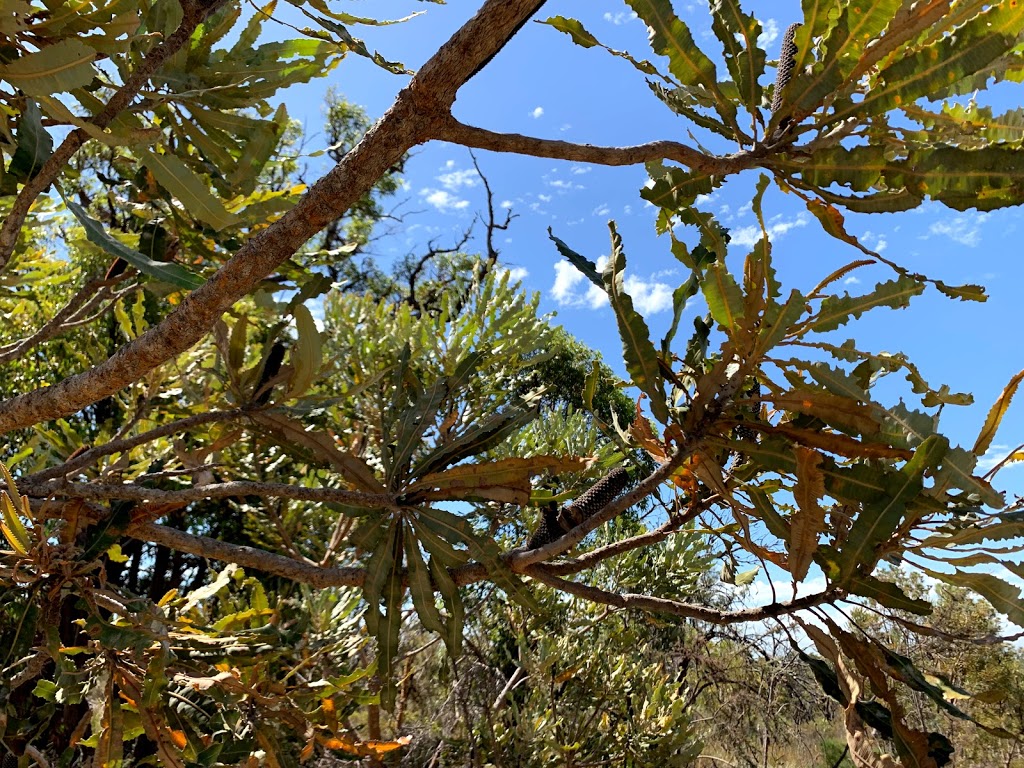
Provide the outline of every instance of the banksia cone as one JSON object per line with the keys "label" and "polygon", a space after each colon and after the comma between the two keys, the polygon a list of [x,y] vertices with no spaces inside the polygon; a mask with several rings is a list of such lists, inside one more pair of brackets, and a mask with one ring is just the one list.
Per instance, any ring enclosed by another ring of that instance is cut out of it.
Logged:
{"label": "banksia cone", "polygon": [[783,105],[782,92],[791,78],[798,50],[795,44],[795,31],[801,26],[800,22],[789,25],[783,37],[771,108],[773,114],[779,111]]}
{"label": "banksia cone", "polygon": [[621,494],[628,484],[629,478],[628,474],[623,468],[616,468],[571,503],[559,510],[553,504],[546,507],[540,524],[527,543],[528,549],[535,549],[557,539],[574,527],[588,519]]}

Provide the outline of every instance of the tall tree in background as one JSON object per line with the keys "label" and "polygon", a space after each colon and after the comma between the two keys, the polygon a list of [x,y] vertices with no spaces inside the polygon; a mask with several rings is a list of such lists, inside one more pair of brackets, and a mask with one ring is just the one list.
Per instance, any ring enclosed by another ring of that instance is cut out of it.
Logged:
{"label": "tall tree in background", "polygon": [[[740,149],[722,157],[672,140],[622,148],[577,145],[462,125],[449,111],[458,92],[543,5],[542,0],[490,0],[425,63],[365,136],[360,115],[335,102],[334,168],[308,188],[276,152],[289,138],[285,109],[269,103],[279,89],[326,73],[352,53],[402,76],[405,67],[369,50],[349,29],[375,23],[318,3],[295,5],[321,27],[299,40],[259,42],[271,5],[242,23],[240,5],[219,0],[50,4],[15,0],[4,19],[3,93],[0,267],[5,273],[0,422],[6,460],[3,514],[4,747],[27,762],[72,764],[88,752],[96,764],[274,764],[327,751],[377,761],[403,745],[418,639],[464,655],[468,612],[497,611],[495,591],[541,621],[514,639],[521,649],[491,704],[499,709],[525,673],[537,679],[567,626],[585,633],[587,609],[721,628],[772,619],[810,639],[815,657],[793,637],[794,653],[841,708],[850,757],[858,766],[943,766],[954,751],[934,719],[908,716],[907,693],[998,738],[1015,735],[982,708],[960,708],[941,679],[925,674],[879,630],[840,625],[825,607],[870,604],[910,631],[926,633],[934,601],[876,573],[883,560],[979,594],[1003,617],[1024,625],[1020,594],[990,567],[1016,568],[1001,545],[1023,534],[1018,510],[976,471],[1024,374],[1012,378],[969,446],[953,446],[939,430],[939,411],[972,398],[926,382],[910,360],[825,336],[876,307],[902,308],[927,289],[961,300],[984,300],[984,290],[914,273],[862,245],[845,230],[842,211],[907,211],[932,198],[955,209],[1008,207],[1024,200],[1020,119],[971,102],[924,103],[1021,79],[1024,6],[959,0],[806,2],[774,89],[768,84],[758,22],[730,1],[709,4],[727,70],[721,74],[665,0],[626,2],[648,27],[657,64],[613,50],[644,73],[668,108]],[[610,297],[637,403],[631,415],[609,391],[607,370],[587,355],[581,393],[543,391],[566,372],[546,361],[557,334],[497,269],[491,240],[478,263],[457,247],[405,265],[406,284],[378,274],[380,296],[331,289],[361,249],[410,148],[435,139],[478,149],[608,165],[647,163],[659,230],[690,277],[674,291],[675,323],[656,345],[624,286],[626,247],[611,224],[611,257],[603,271],[552,233],[553,246]],[[536,729],[519,741],[455,680],[452,684],[470,760],[513,759],[524,742],[544,739],[535,756],[574,762],[573,752],[640,765],[652,749],[680,764],[696,755],[682,670],[657,669],[632,696],[614,660],[624,638],[594,633],[601,656],[555,674],[546,700],[521,691],[518,711],[550,713],[567,701],[565,716],[512,724]],[[760,201],[771,183],[801,198],[824,231],[857,251],[855,261],[798,289],[778,283]],[[724,583],[747,584],[771,562],[801,585],[816,565],[826,586],[792,600],[739,609],[696,585],[706,550],[719,556]],[[729,234],[696,202],[731,175],[761,168],[751,203],[764,234],[740,265],[725,258]],[[892,276],[861,297],[834,293],[838,280],[872,263]],[[883,403],[873,387],[885,373],[904,374],[917,405]],[[676,339],[685,302],[700,293],[710,309],[687,339]],[[576,20],[555,16],[545,22],[588,49],[605,47]]]}

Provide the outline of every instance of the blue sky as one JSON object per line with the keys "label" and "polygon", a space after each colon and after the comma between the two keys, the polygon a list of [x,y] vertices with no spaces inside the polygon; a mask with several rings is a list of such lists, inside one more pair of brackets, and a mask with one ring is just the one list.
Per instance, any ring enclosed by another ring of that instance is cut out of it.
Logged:
{"label": "blue sky", "polygon": [[[870,246],[904,266],[952,284],[981,282],[991,294],[986,304],[952,302],[929,290],[904,311],[880,310],[841,330],[839,341],[854,335],[865,349],[907,352],[930,383],[975,394],[974,407],[946,409],[943,430],[957,442],[971,446],[987,411],[1010,377],[1024,366],[1024,347],[1019,330],[1024,266],[1019,259],[1022,210],[959,213],[931,203],[907,214],[847,215],[848,229]],[[686,277],[653,228],[655,212],[637,194],[647,179],[643,167],[609,168],[479,151],[478,158],[498,201],[519,216],[498,240],[503,262],[543,297],[542,308],[622,371],[614,319],[608,307],[557,253],[547,237],[548,227],[575,249],[595,260],[608,253],[608,219],[615,219],[625,242],[629,290],[657,340],[670,322],[672,289]],[[671,113],[651,94],[642,76],[626,62],[597,49],[583,50],[551,27],[530,22],[460,93],[453,114],[464,122],[493,130],[604,145],[623,145],[670,138],[693,144],[688,129],[715,151],[729,150]],[[383,260],[422,250],[427,240],[453,241],[484,206],[484,192],[466,149],[435,142],[417,149],[406,167],[407,187],[401,194],[405,225],[374,245]],[[785,286],[807,289],[835,268],[861,254],[824,234],[799,200],[771,188],[763,207],[773,235],[774,259]],[[373,3],[345,3],[342,10],[395,19],[419,10],[425,13],[405,23],[384,28],[353,30],[386,57],[417,68],[480,4],[456,0],[447,5],[379,0]],[[391,75],[353,55],[327,77],[284,94],[290,115],[306,125],[310,150],[322,148],[322,95],[329,85],[376,117],[383,113],[408,78]],[[579,18],[603,43],[658,62],[646,45],[646,30],[624,3],[600,0],[585,3],[550,0],[536,18],[563,15]],[[748,205],[757,171],[734,178],[703,203],[733,232],[730,256],[740,260],[758,234]],[[798,0],[746,2],[744,8],[761,18],[769,59],[776,57],[784,28],[801,17]],[[711,32],[707,2],[676,0],[675,9],[708,55],[719,59],[719,45]],[[1009,411],[983,468],[1024,440],[1024,408],[1019,402]],[[893,276],[887,268],[871,267],[857,272],[842,289],[857,293]],[[1001,110],[1021,105],[1024,86],[1001,88],[978,99]],[[999,487],[1024,493],[1024,472],[1013,466],[1000,475]],[[685,327],[702,308],[698,303],[686,309]],[[286,36],[290,32],[267,25],[268,34]],[[275,14],[293,21],[283,3]],[[769,67],[763,82],[775,78]]]}

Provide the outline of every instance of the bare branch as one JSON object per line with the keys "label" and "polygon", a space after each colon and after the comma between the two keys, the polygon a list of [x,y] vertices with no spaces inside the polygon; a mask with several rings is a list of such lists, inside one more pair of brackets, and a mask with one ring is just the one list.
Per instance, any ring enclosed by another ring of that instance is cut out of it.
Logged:
{"label": "bare branch", "polygon": [[730,174],[759,165],[768,152],[761,144],[753,150],[720,157],[709,155],[679,142],[664,140],[640,145],[621,147],[608,147],[532,137],[519,134],[499,133],[463,124],[449,115],[443,122],[438,139],[478,149],[610,166],[636,165],[655,160],[673,160],[695,171],[711,174]]}
{"label": "bare branch", "polygon": [[101,303],[111,292],[111,287],[128,276],[124,275],[110,280],[95,278],[88,279],[66,304],[32,335],[21,340],[0,347],[0,364],[19,359],[26,351],[55,337],[79,323],[83,315]]}
{"label": "bare branch", "polygon": [[844,597],[839,589],[831,589],[785,602],[776,602],[763,606],[732,612],[723,612],[701,606],[646,595],[613,593],[599,588],[562,579],[548,572],[546,565],[535,565],[527,569],[527,574],[551,587],[590,601],[623,609],[631,609],[654,613],[668,614],[695,619],[721,625],[755,621],[786,615],[818,605],[835,601]]}

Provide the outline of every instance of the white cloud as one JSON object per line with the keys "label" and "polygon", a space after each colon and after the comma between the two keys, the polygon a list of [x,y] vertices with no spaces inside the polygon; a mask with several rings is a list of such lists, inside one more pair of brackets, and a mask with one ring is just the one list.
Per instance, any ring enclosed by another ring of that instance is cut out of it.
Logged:
{"label": "white cloud", "polygon": [[[560,306],[598,308],[607,303],[607,295],[595,285],[586,280],[585,276],[581,273],[570,263],[566,261],[559,261],[554,264],[555,274],[555,280],[552,286],[551,295]],[[586,281],[586,290],[581,290],[583,281]]]}
{"label": "white cloud", "polygon": [[627,292],[632,297],[635,308],[642,314],[647,315],[654,314],[671,308],[673,288],[664,283],[651,281],[649,282],[633,276],[627,276],[624,281],[624,286]]}
{"label": "white cloud", "polygon": [[510,267],[503,270],[508,273],[510,282],[515,282],[524,280],[529,274],[528,270],[522,267]]}
{"label": "white cloud", "polygon": [[[555,280],[551,290],[551,295],[560,306],[598,309],[609,302],[605,292],[589,281],[568,261],[555,262]],[[624,279],[624,287],[632,298],[636,309],[642,314],[649,315],[670,309],[672,305],[672,287],[653,278],[649,280],[630,275]],[[607,266],[608,256],[602,256],[597,260],[596,267],[599,272]]]}
{"label": "white cloud", "polygon": [[450,170],[450,169],[454,168],[455,164],[455,160],[450,159],[445,162],[445,168]]}
{"label": "white cloud", "polygon": [[551,201],[553,196],[544,194],[538,194],[538,198],[541,202],[545,202],[546,203]]}
{"label": "white cloud", "polygon": [[532,110],[531,115],[534,119],[538,119],[544,114],[544,110],[542,106],[537,106]]}
{"label": "white cloud", "polygon": [[774,42],[779,37],[779,29],[778,22],[773,18],[768,18],[763,24],[763,30],[757,39],[757,45],[762,49],[766,48]]}
{"label": "white cloud", "polygon": [[510,200],[504,200],[500,203],[500,207],[504,209],[509,209],[513,207],[513,202]]}
{"label": "white cloud", "polygon": [[584,189],[583,185],[575,184],[569,181],[561,180],[555,180],[546,182],[548,186],[563,191],[567,191],[573,189]]}
{"label": "white cloud", "polygon": [[884,235],[877,235],[870,231],[866,231],[858,238],[862,243],[869,248],[879,253],[883,252],[887,247],[887,242]]}
{"label": "white cloud", "polygon": [[605,21],[609,22],[615,25],[622,25],[638,18],[638,14],[635,12],[623,12],[625,11],[613,14],[609,12],[604,13],[603,17]]}
{"label": "white cloud", "polygon": [[594,208],[593,215],[595,216],[602,217],[607,216],[611,213],[611,209],[609,208],[607,204],[602,204],[595,209]]}
{"label": "white cloud", "polygon": [[456,191],[462,187],[475,187],[479,182],[479,173],[474,169],[464,169],[462,170],[455,170],[436,177],[437,181],[448,190]]}
{"label": "white cloud", "polygon": [[559,131],[564,132],[569,131],[572,127],[572,125],[568,123],[564,123],[559,127]]}
{"label": "white cloud", "polygon": [[461,199],[444,190],[438,190],[425,188],[420,191],[420,196],[424,198],[425,202],[429,204],[439,211],[443,213],[453,212],[467,208],[470,204],[468,200]]}
{"label": "white cloud", "polygon": [[[806,226],[809,220],[806,213],[801,212],[796,218],[787,221],[780,216],[773,217],[767,227],[769,239],[774,241],[794,228]],[[730,244],[743,247],[753,247],[762,236],[762,232],[760,226],[749,226],[733,230]]]}
{"label": "white cloud", "polygon": [[860,279],[855,276],[850,276],[843,281],[844,285],[855,285],[861,283]]}
{"label": "white cloud", "polygon": [[580,165],[574,165],[570,167],[570,172],[575,175],[581,175],[586,174],[592,171],[594,167],[587,165],[588,166]]}
{"label": "white cloud", "polygon": [[[1006,458],[1013,447],[1003,444],[995,444],[990,446],[986,453],[979,458],[977,466],[979,470],[986,472],[990,470]],[[1008,463],[1004,468],[1024,466],[1021,462],[1015,462],[1013,463]]]}
{"label": "white cloud", "polygon": [[959,216],[934,222],[929,229],[929,235],[940,235],[945,236],[962,245],[969,247],[976,247],[980,244],[981,236],[981,230],[980,225],[987,220],[990,214],[984,213],[968,217],[964,216]]}

